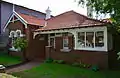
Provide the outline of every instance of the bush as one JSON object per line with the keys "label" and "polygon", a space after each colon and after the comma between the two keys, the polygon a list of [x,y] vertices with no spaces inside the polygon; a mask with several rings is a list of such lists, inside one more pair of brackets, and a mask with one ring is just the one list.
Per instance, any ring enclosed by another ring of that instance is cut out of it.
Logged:
{"label": "bush", "polygon": [[65,62],[64,60],[57,60],[57,63],[62,64],[66,63]]}
{"label": "bush", "polygon": [[91,68],[92,70],[96,72],[97,71],[99,71],[99,66],[97,65],[93,65]]}
{"label": "bush", "polygon": [[58,63],[58,60],[53,60],[53,63]]}
{"label": "bush", "polygon": [[80,65],[80,64],[76,62],[71,65],[77,67]]}
{"label": "bush", "polygon": [[80,64],[80,67],[83,68],[90,68],[91,65],[89,64]]}
{"label": "bush", "polygon": [[45,63],[52,63],[53,61],[53,59],[51,58],[47,58],[45,61]]}
{"label": "bush", "polygon": [[14,43],[15,44],[13,44],[15,48],[20,50],[21,51],[25,50],[25,49],[27,46],[27,40],[23,38],[17,38]]}

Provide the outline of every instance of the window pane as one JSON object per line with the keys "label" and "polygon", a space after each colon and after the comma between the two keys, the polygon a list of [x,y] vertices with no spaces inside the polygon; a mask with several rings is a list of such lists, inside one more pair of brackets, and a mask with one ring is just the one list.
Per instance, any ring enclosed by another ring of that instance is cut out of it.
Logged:
{"label": "window pane", "polygon": [[104,35],[103,31],[98,31],[100,32],[96,32],[95,39],[95,47],[103,47],[104,45]]}
{"label": "window pane", "polygon": [[68,37],[66,36],[67,37],[63,37],[63,48],[66,47],[68,47]]}
{"label": "window pane", "polygon": [[20,37],[20,33],[21,34],[18,30],[17,35],[17,37]]}
{"label": "window pane", "polygon": [[54,38],[50,38],[50,46],[54,47]]}
{"label": "window pane", "polygon": [[94,32],[86,32],[86,47],[94,47]]}
{"label": "window pane", "polygon": [[81,47],[85,47],[85,33],[83,32],[79,32],[78,35],[78,46]]}

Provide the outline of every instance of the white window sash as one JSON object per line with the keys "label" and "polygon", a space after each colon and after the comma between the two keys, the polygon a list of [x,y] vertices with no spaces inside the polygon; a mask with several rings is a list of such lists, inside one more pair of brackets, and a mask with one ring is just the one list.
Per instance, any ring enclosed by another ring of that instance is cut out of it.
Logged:
{"label": "white window sash", "polygon": [[[68,49],[70,48],[65,46],[64,45],[65,45],[64,38],[63,38],[63,49]],[[68,44],[67,45],[69,46],[69,39],[67,39],[68,41],[67,40]]]}
{"label": "white window sash", "polygon": [[[87,50],[100,51],[107,51],[107,46],[106,48],[107,42],[104,41],[108,40],[104,38],[108,38],[105,36],[107,35],[107,31],[103,30],[98,30],[99,31],[103,31],[103,34],[104,46],[101,47],[97,46],[96,48],[95,43],[95,38],[96,40],[95,35],[97,31],[97,30],[95,31],[84,31],[86,32],[82,31],[79,32],[83,32],[85,33],[85,47],[78,47],[80,46],[75,47],[75,49],[80,50]],[[94,47],[86,47],[86,35],[87,37],[86,33],[89,32],[94,32],[93,40],[94,42]],[[77,37],[76,41],[75,39],[76,43],[75,45],[79,44],[77,43],[78,39],[78,37]],[[78,35],[78,31],[76,35],[78,36]]]}

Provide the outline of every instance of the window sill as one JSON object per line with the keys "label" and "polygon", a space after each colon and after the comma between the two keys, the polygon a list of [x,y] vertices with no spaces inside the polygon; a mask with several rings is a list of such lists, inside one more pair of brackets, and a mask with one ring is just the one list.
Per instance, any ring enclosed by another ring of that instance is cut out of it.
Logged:
{"label": "window sill", "polygon": [[70,49],[60,49],[61,52],[70,52],[72,50]]}
{"label": "window sill", "polygon": [[74,50],[81,50],[94,51],[107,51],[105,52],[109,51],[106,49],[108,48],[102,47],[90,48],[91,47],[87,48],[74,48]]}
{"label": "window sill", "polygon": [[19,50],[14,48],[14,47],[8,49],[11,51],[18,52],[19,52]]}

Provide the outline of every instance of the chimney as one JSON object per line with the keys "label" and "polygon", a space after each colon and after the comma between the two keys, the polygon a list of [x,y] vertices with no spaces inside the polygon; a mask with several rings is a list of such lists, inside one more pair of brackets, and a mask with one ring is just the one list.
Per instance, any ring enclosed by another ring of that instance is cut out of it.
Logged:
{"label": "chimney", "polygon": [[51,9],[50,11],[49,6],[46,11],[46,19],[45,17],[46,20],[51,18]]}

